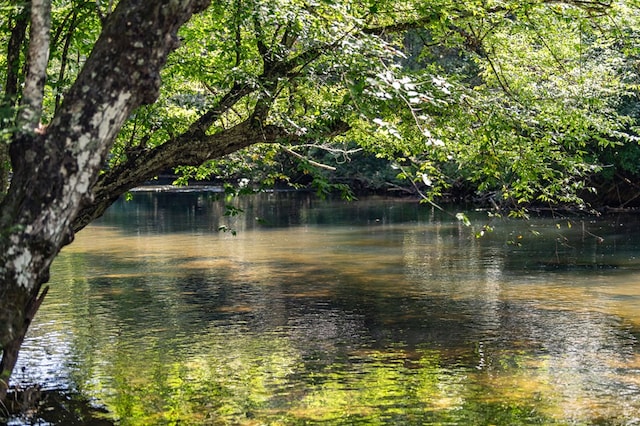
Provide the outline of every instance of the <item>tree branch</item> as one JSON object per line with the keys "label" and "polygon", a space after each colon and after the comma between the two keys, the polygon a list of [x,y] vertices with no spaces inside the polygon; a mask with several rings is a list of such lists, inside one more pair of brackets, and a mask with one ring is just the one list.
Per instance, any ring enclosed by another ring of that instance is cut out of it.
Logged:
{"label": "tree branch", "polygon": [[11,29],[11,35],[7,47],[6,59],[7,67],[4,98],[5,102],[13,106],[15,105],[16,98],[18,91],[18,85],[21,65],[20,56],[22,46],[25,41],[27,28],[29,19],[28,20],[29,12],[25,9],[18,11],[13,19],[16,21]]}
{"label": "tree branch", "polygon": [[219,100],[215,106],[211,108],[198,119],[191,124],[187,132],[194,135],[204,135],[211,126],[225,113],[229,110],[240,100],[244,97],[256,91],[258,89],[245,84],[235,83],[233,87]]}
{"label": "tree branch", "polygon": [[[217,159],[257,143],[295,143],[302,140],[303,136],[296,135],[281,127],[272,125],[264,125],[250,118],[231,128],[212,135],[200,134],[199,138],[189,131],[155,148],[144,151],[102,174],[93,189],[93,202],[84,206],[73,225],[73,229],[77,232],[102,214],[120,195],[154,177],[163,171],[181,165],[199,166],[205,162]],[[338,120],[323,132],[323,136],[330,138],[344,133],[350,129],[349,124]]]}
{"label": "tree branch", "polygon": [[51,5],[50,0],[31,0],[31,25],[28,55],[28,72],[25,81],[21,108],[18,119],[18,125],[25,131],[34,131],[38,125],[41,117],[47,66],[49,58],[51,15]]}
{"label": "tree branch", "polygon": [[[171,137],[161,145],[151,149],[142,149],[138,146],[126,150],[126,159],[103,173],[93,188],[94,201],[85,205],[72,227],[76,230],[81,229],[94,219],[100,216],[121,194],[171,168],[183,165],[197,166],[257,143],[297,142],[302,136],[292,134],[284,128],[267,124],[269,112],[277,93],[278,86],[283,78],[290,78],[311,61],[335,48],[339,42],[315,46],[287,59],[278,59],[264,42],[261,24],[255,17],[254,22],[257,47],[263,62],[263,70],[255,85],[236,83],[215,105],[193,122],[185,132],[180,135]],[[232,127],[214,134],[208,134],[209,129],[238,102],[247,96],[260,90],[265,92],[255,104],[252,111],[245,116],[243,121]],[[323,131],[325,136],[329,138],[347,131],[350,127],[342,121],[337,121]],[[283,42],[291,42],[291,34],[283,36]]]}
{"label": "tree branch", "polygon": [[287,147],[283,146],[282,149],[287,153],[297,158],[307,162],[312,165],[319,168],[325,169],[331,171],[335,171],[336,169],[335,167],[320,163],[316,161],[310,159],[298,153]]}

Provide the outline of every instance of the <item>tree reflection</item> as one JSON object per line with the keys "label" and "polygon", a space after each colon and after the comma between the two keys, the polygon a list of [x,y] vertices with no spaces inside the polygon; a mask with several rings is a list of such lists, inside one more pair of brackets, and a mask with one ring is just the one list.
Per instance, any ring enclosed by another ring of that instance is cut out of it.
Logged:
{"label": "tree reflection", "polygon": [[[207,231],[193,218],[193,228],[159,232],[180,222],[176,219],[140,234],[127,227],[111,227],[108,216],[101,226],[90,227],[58,258],[53,276],[58,278],[25,346],[21,362],[39,377],[21,377],[26,382],[40,382],[50,389],[76,389],[101,404],[123,425],[181,422],[187,424],[413,424],[446,423],[471,424],[538,424],[627,420],[640,412],[636,334],[640,291],[631,286],[638,277],[631,272],[596,275],[587,283],[575,275],[514,267],[533,260],[534,246],[521,250],[525,260],[517,260],[517,250],[498,239],[479,240],[457,223],[435,220],[395,224],[374,219],[391,216],[379,207],[354,214],[359,225],[274,227],[244,230],[235,237]],[[306,203],[296,217],[324,217]],[[154,206],[154,221],[171,213]]]}

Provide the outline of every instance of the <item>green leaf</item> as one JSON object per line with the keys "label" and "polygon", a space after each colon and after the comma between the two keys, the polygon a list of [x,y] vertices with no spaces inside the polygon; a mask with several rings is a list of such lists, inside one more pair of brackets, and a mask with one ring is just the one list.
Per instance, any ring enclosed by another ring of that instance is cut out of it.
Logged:
{"label": "green leaf", "polygon": [[466,226],[471,226],[471,222],[465,213],[461,212],[457,212],[455,216],[457,220],[461,222]]}

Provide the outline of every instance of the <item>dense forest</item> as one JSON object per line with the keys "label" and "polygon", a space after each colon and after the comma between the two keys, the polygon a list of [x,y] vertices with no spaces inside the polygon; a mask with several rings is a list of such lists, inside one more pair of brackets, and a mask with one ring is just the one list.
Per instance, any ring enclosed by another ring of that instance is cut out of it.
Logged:
{"label": "dense forest", "polygon": [[4,194],[0,208],[0,345],[4,354],[0,368],[0,400],[5,391],[22,339],[46,292],[40,289],[48,280],[50,264],[63,246],[128,190],[173,170],[180,180],[217,179],[253,190],[283,186],[310,188],[324,195],[339,190],[346,196],[362,191],[410,193],[434,204],[444,199],[471,200],[522,214],[531,206],[630,207],[639,203],[637,117],[639,5],[632,1],[586,0],[358,1],[248,0],[182,0],[170,1],[6,0],[1,2],[0,37],[5,47],[0,54],[1,109],[0,188]]}

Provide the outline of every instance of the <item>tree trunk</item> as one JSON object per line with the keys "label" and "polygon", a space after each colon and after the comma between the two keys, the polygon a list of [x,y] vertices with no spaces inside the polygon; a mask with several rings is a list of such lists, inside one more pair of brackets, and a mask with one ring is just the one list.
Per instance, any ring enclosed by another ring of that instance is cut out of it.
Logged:
{"label": "tree trunk", "polygon": [[[29,110],[21,123],[28,124],[16,134],[10,146],[13,177],[7,195],[0,205],[0,345],[3,355],[0,364],[0,400],[4,398],[22,341],[45,293],[39,294],[42,284],[48,281],[50,265],[61,249],[73,239],[72,225],[81,207],[92,204],[91,191],[115,137],[131,112],[139,105],[155,101],[159,87],[159,73],[169,52],[177,47],[177,30],[196,12],[203,10],[208,4],[209,0],[177,0],[173,1],[135,0],[122,0],[107,20],[102,33],[84,67],[47,129],[35,129],[33,118],[39,117],[38,90],[42,90],[42,81],[25,82],[31,91],[25,105]],[[44,52],[32,52],[28,52],[40,61]],[[42,13],[46,13],[47,1],[33,2],[42,5]],[[43,76],[26,77],[39,79]]]}
{"label": "tree trunk", "polygon": [[5,399],[9,385],[9,379],[17,361],[20,348],[23,342],[31,322],[35,316],[47,293],[48,288],[47,286],[38,297],[31,297],[26,304],[25,299],[28,293],[18,290],[18,294],[13,295],[9,294],[6,295],[9,300],[16,300],[15,309],[24,309],[22,317],[22,323],[17,324],[15,337],[4,345],[2,358],[0,362],[0,401]]}

